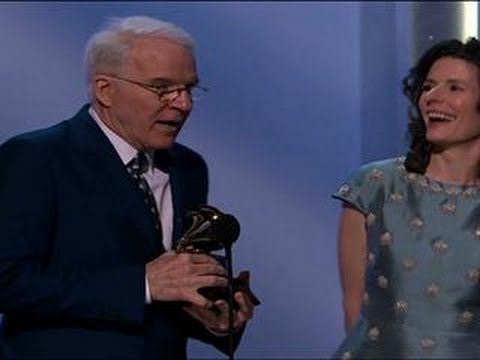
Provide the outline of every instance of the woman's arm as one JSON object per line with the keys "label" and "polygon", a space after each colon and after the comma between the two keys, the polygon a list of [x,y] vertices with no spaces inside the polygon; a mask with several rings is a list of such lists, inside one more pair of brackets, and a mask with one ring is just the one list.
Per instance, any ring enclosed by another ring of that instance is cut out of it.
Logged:
{"label": "woman's arm", "polygon": [[340,274],[343,296],[343,304],[345,327],[347,331],[355,324],[360,314],[364,288],[367,253],[367,239],[365,227],[365,216],[359,211],[345,203],[342,210],[340,220],[338,238],[338,259]]}

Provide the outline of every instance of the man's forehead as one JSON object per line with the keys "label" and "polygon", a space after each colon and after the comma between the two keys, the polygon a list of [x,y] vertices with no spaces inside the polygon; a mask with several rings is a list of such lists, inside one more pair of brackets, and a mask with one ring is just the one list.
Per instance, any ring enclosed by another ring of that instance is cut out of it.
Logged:
{"label": "man's forehead", "polygon": [[179,41],[160,35],[149,34],[147,35],[137,35],[131,38],[131,47],[137,49],[142,49],[151,50],[160,49],[164,51],[167,50],[173,50],[185,52],[192,54],[192,49],[187,46]]}
{"label": "man's forehead", "polygon": [[163,64],[175,63],[178,62],[180,66],[183,63],[194,63],[195,61],[194,56],[191,50],[180,44],[161,38],[149,38],[144,40],[140,39],[134,43],[130,49],[129,57],[134,63],[141,62],[149,62]]}

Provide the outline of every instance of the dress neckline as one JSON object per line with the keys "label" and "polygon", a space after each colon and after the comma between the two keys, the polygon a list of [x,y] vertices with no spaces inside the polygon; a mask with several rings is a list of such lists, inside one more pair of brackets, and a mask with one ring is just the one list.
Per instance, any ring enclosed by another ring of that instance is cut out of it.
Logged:
{"label": "dress neckline", "polygon": [[398,171],[400,171],[401,177],[407,181],[416,185],[423,190],[430,191],[436,193],[444,193],[450,196],[454,196],[463,194],[469,197],[473,196],[476,197],[480,195],[480,180],[475,184],[461,184],[438,180],[426,175],[410,172],[407,171],[404,165],[405,157],[399,157],[396,162]]}

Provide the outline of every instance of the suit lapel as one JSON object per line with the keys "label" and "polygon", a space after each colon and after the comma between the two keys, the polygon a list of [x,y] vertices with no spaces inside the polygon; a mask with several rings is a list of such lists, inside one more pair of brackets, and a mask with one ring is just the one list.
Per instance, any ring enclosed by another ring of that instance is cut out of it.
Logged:
{"label": "suit lapel", "polygon": [[185,230],[185,214],[194,207],[206,202],[207,189],[202,187],[205,182],[204,176],[207,176],[201,172],[192,164],[181,155],[185,150],[180,151],[180,145],[176,144],[168,151],[170,165],[169,169],[172,194],[172,200],[174,212],[174,218],[172,240],[172,244],[175,244],[183,234]]}
{"label": "suit lapel", "polygon": [[120,216],[119,221],[126,221],[136,228],[140,238],[131,241],[144,241],[147,258],[157,257],[161,247],[155,233],[153,220],[138,191],[135,184],[128,174],[124,165],[109,140],[88,113],[88,104],[70,121],[72,143],[85,165],[85,176],[93,177],[91,182],[98,192],[108,197],[116,213]]}
{"label": "suit lapel", "polygon": [[185,188],[185,179],[182,174],[178,167],[171,166],[170,171],[170,176],[172,196],[173,214],[174,212],[173,222],[172,245],[175,245],[179,238],[183,235],[184,219],[186,209],[185,208],[185,202],[182,197],[184,192],[181,190]]}

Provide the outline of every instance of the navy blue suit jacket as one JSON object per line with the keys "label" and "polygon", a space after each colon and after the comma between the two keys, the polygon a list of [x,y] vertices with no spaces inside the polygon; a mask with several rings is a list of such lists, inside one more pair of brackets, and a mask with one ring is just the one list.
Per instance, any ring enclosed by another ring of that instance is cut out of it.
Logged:
{"label": "navy blue suit jacket", "polygon": [[[87,104],[72,118],[49,128],[19,135],[0,146],[0,311],[4,314],[0,343],[5,355],[35,357],[89,357],[181,359],[185,357],[187,338],[194,337],[226,351],[227,339],[213,336],[183,311],[178,303],[156,303],[145,306],[145,264],[160,254],[160,247],[155,235],[153,220],[143,202],[142,197],[112,145],[88,113]],[[189,208],[207,202],[208,181],[206,164],[199,155],[182,145],[176,143],[168,152],[174,210],[174,240],[183,232],[183,216]]]}

